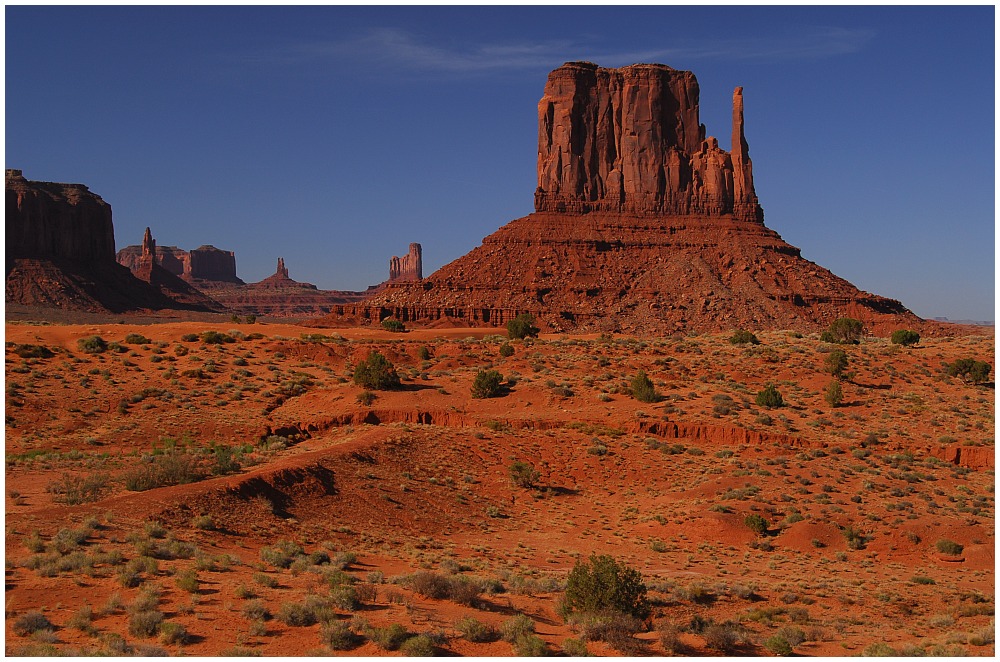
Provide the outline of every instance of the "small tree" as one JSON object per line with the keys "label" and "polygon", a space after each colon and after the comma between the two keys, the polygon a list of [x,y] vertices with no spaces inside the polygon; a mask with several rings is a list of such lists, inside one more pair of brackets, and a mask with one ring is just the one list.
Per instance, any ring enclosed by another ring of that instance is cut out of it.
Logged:
{"label": "small tree", "polygon": [[537,337],[540,331],[538,327],[534,326],[534,317],[526,312],[518,315],[512,320],[508,321],[507,325],[508,337],[511,339],[523,339],[529,337]]}
{"label": "small tree", "polygon": [[848,366],[848,356],[842,349],[836,349],[828,353],[824,361],[824,370],[837,378],[841,377]]}
{"label": "small tree", "polygon": [[958,359],[953,364],[947,364],[946,371],[949,376],[958,377],[968,383],[979,384],[988,381],[991,368],[990,364],[969,358]]}
{"label": "small tree", "polygon": [[577,561],[568,578],[563,607],[567,615],[575,613],[592,614],[623,613],[642,620],[650,614],[650,606],[647,597],[647,589],[640,572],[616,561],[609,555],[591,555],[587,562]]}
{"label": "small tree", "polygon": [[747,330],[741,329],[735,332],[729,339],[730,344],[751,344],[755,345],[760,344],[759,339],[751,332]]}
{"label": "small tree", "polygon": [[503,389],[501,385],[503,380],[503,376],[498,370],[492,370],[479,371],[476,375],[471,389],[473,398],[479,399],[497,397],[503,393]]}
{"label": "small tree", "polygon": [[381,321],[381,325],[383,329],[392,332],[400,333],[405,332],[406,328],[402,321],[395,319],[388,318]]}
{"label": "small tree", "polygon": [[516,461],[510,467],[510,477],[514,485],[522,488],[529,489],[533,487],[541,475],[531,464],[521,461]]}
{"label": "small tree", "polygon": [[822,333],[820,338],[822,341],[841,344],[857,344],[864,332],[864,328],[863,323],[859,320],[851,318],[839,318],[833,322],[827,330]]}
{"label": "small tree", "polygon": [[505,358],[514,355],[514,350],[513,346],[506,342],[501,344],[499,348],[499,355]]}
{"label": "small tree", "polygon": [[380,390],[390,390],[400,387],[400,379],[393,365],[387,358],[377,351],[371,351],[366,358],[356,366],[353,377],[355,384],[367,389]]}
{"label": "small tree", "polygon": [[769,408],[775,408],[784,406],[784,402],[780,393],[772,384],[768,384],[765,388],[758,393],[755,399],[756,405]]}
{"label": "small tree", "polygon": [[911,346],[917,344],[920,339],[919,333],[911,330],[900,329],[893,332],[890,339],[891,343],[906,346]]}
{"label": "small tree", "polygon": [[631,393],[633,397],[641,402],[650,403],[654,403],[659,401],[660,397],[651,381],[646,374],[644,370],[639,370],[635,377],[632,378],[630,386]]}
{"label": "small tree", "polygon": [[828,384],[824,396],[825,401],[832,407],[836,407],[843,401],[843,391],[839,380],[835,379]]}

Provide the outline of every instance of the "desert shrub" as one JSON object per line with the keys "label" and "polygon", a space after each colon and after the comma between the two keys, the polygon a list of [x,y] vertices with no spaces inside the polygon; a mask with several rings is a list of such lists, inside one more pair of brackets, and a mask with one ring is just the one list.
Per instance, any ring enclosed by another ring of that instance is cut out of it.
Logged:
{"label": "desert shrub", "polygon": [[475,643],[483,643],[493,641],[497,638],[498,634],[493,627],[471,616],[467,616],[455,623],[455,629],[459,631],[466,640]]}
{"label": "desert shrub", "polygon": [[579,613],[599,614],[611,612],[619,612],[643,619],[649,614],[650,606],[646,596],[647,589],[638,571],[623,564],[619,564],[613,557],[606,555],[592,555],[587,562],[577,562],[568,577],[563,606],[567,614]]}
{"label": "desert shrub", "polygon": [[967,383],[980,384],[988,381],[991,370],[990,364],[969,358],[957,359],[954,363],[946,364],[946,372],[949,376],[956,377]]}
{"label": "desert shrub", "polygon": [[96,336],[89,336],[78,340],[78,348],[85,353],[92,354],[98,354],[106,352],[108,348],[108,343],[102,337],[94,335]]}
{"label": "desert shrub", "polygon": [[768,526],[767,520],[758,514],[752,514],[745,517],[744,522],[748,528],[750,528],[756,535],[763,535],[767,532]]}
{"label": "desert shrub", "polygon": [[541,638],[534,634],[530,634],[517,638],[513,643],[515,652],[518,657],[538,657],[545,656],[548,652],[547,646]]}
{"label": "desert shrub", "polygon": [[772,384],[768,384],[765,388],[758,393],[755,399],[756,405],[769,408],[776,408],[784,406],[784,402],[780,393]]}
{"label": "desert shrub", "polygon": [[356,400],[358,403],[364,406],[370,406],[374,402],[377,397],[375,393],[365,390],[357,395]]}
{"label": "desert shrub", "polygon": [[199,581],[196,570],[192,569],[188,569],[178,573],[175,577],[175,582],[178,588],[179,588],[190,593],[197,593],[199,590]]}
{"label": "desert shrub", "polygon": [[497,370],[490,369],[478,371],[474,379],[471,389],[472,397],[478,399],[498,397],[503,394],[503,375]]}
{"label": "desert shrub", "polygon": [[369,639],[378,647],[386,651],[393,651],[399,649],[401,645],[405,642],[409,635],[405,627],[398,623],[394,623],[384,627],[371,627],[368,632]]}
{"label": "desert shrub", "polygon": [[333,650],[338,651],[350,650],[355,648],[361,644],[361,637],[354,633],[347,624],[341,621],[334,620],[322,624],[319,631],[319,635],[321,642]]}
{"label": "desert shrub", "polygon": [[126,470],[121,477],[123,486],[130,491],[144,491],[170,485],[185,484],[200,481],[207,477],[208,471],[201,466],[200,458],[196,455],[179,449],[173,449],[161,454],[144,456],[139,465]]}
{"label": "desert shrub", "polygon": [[509,467],[510,477],[512,482],[515,486],[527,489],[533,488],[541,474],[529,463],[522,461],[516,461]]}
{"label": "desert shrub", "polygon": [[399,320],[387,318],[381,321],[381,327],[385,330],[392,332],[401,333],[406,331],[405,324]]}
{"label": "desert shrub", "polygon": [[430,360],[431,356],[430,349],[426,346],[421,346],[417,351],[417,357],[422,361],[426,361]]}
{"label": "desert shrub", "polygon": [[198,342],[199,338],[198,334],[192,333],[188,333],[181,336],[181,341],[186,342]]}
{"label": "desert shrub", "polygon": [[208,344],[219,344],[232,343],[236,341],[234,337],[228,334],[212,330],[201,332],[200,337],[201,342]]}
{"label": "desert shrub", "polygon": [[949,555],[961,555],[964,549],[964,546],[949,539],[941,539],[936,542],[936,547],[939,552]]}
{"label": "desert shrub", "polygon": [[272,546],[263,547],[259,552],[260,559],[266,563],[278,568],[289,568],[295,560],[304,555],[304,549],[299,545],[293,541],[279,540]]}
{"label": "desert shrub", "polygon": [[832,323],[828,329],[821,334],[820,339],[824,342],[828,342],[842,344],[857,344],[864,332],[864,327],[862,322],[856,319],[850,318],[839,318]]}
{"label": "desert shrub", "polygon": [[639,370],[637,374],[631,379],[630,386],[630,393],[635,399],[645,403],[653,403],[658,402],[661,398],[657,392],[651,380],[649,379],[644,370]]}
{"label": "desert shrub", "polygon": [[301,603],[296,603],[286,602],[281,605],[277,614],[276,618],[287,626],[304,627],[312,625],[316,623],[317,619],[314,611],[307,606]]}
{"label": "desert shrub", "polygon": [[751,344],[755,345],[760,344],[759,339],[751,332],[747,330],[741,329],[735,332],[729,339],[730,344]]}
{"label": "desert shrub", "polygon": [[152,343],[150,339],[138,333],[128,333],[122,342],[126,344],[144,345]]}
{"label": "desert shrub", "polygon": [[480,597],[484,591],[484,586],[480,581],[463,577],[453,577],[449,579],[448,598],[457,603],[468,606],[474,606],[478,605],[480,601]]}
{"label": "desert shrub", "polygon": [[39,611],[30,611],[16,618],[12,626],[12,631],[19,636],[28,636],[37,632],[45,630],[53,630],[54,627],[47,617]]}
{"label": "desert shrub", "polygon": [[400,379],[393,365],[387,358],[377,351],[371,351],[365,359],[356,366],[353,377],[355,384],[367,389],[378,390],[391,390],[400,387]]}
{"label": "desert shrub", "polygon": [[213,518],[208,515],[201,515],[193,518],[191,524],[194,528],[201,530],[214,530],[215,526]]}
{"label": "desert shrub", "polygon": [[400,645],[400,652],[407,657],[435,656],[435,647],[430,637],[425,634],[421,634],[407,639]]}
{"label": "desert shrub", "polygon": [[499,348],[499,352],[500,356],[505,357],[509,357],[514,354],[514,350],[513,346],[506,342],[501,344]]}
{"label": "desert shrub", "polygon": [[737,651],[739,647],[747,641],[747,635],[745,629],[738,624],[727,621],[720,624],[711,624],[704,628],[702,635],[708,648],[721,652],[727,655],[731,655]]}
{"label": "desert shrub", "polygon": [[848,548],[852,550],[858,550],[863,549],[867,541],[863,534],[852,526],[848,525],[841,532],[847,543]]}
{"label": "desert shrub", "polygon": [[540,331],[538,327],[534,326],[534,317],[526,312],[518,315],[507,323],[507,330],[509,339],[523,339],[529,337],[537,337]]}
{"label": "desert shrub", "polygon": [[269,620],[272,616],[265,603],[259,599],[253,599],[246,603],[241,610],[244,617],[250,620]]}
{"label": "desert shrub", "polygon": [[824,399],[831,407],[837,407],[843,400],[843,389],[838,379],[833,379],[828,385],[824,393]]}
{"label": "desert shrub", "polygon": [[884,642],[877,642],[872,644],[871,644],[864,649],[862,655],[866,657],[894,657],[898,654],[896,650]]}
{"label": "desert shrub", "polygon": [[763,644],[765,648],[775,655],[780,656],[787,656],[792,654],[793,648],[789,642],[784,637],[779,634],[775,634],[765,640]]}
{"label": "desert shrub", "polygon": [[505,621],[501,624],[500,631],[503,640],[512,643],[519,639],[532,634],[535,632],[535,625],[533,620],[525,614],[517,614],[517,615]]}
{"label": "desert shrub", "polygon": [[160,642],[167,645],[174,644],[183,644],[188,641],[189,635],[185,627],[181,624],[169,622],[165,622],[160,625]]}
{"label": "desert shrub", "polygon": [[356,611],[361,605],[357,592],[354,586],[350,585],[342,585],[335,588],[330,591],[330,598],[334,605],[338,608],[345,611]]}
{"label": "desert shrub", "polygon": [[917,344],[920,340],[920,334],[911,330],[901,329],[893,332],[890,339],[891,343],[906,346],[911,346]]}
{"label": "desert shrub", "polygon": [[144,610],[134,612],[130,615],[128,623],[128,632],[134,636],[149,637],[155,636],[159,631],[165,615],[159,611],[155,610]]}
{"label": "desert shrub", "polygon": [[685,652],[686,648],[680,638],[680,628],[675,625],[662,620],[656,627],[658,638],[665,652],[679,655]]}
{"label": "desert shrub", "polygon": [[836,349],[827,353],[824,362],[824,370],[835,377],[841,377],[848,366],[848,356],[842,349]]}
{"label": "desert shrub", "polygon": [[97,472],[84,475],[64,473],[61,479],[50,484],[46,487],[47,491],[56,495],[54,501],[68,505],[77,505],[97,501],[108,491],[111,480],[109,474],[102,472]]}
{"label": "desert shrub", "polygon": [[590,653],[585,642],[576,638],[568,638],[562,642],[562,651],[566,656],[575,657],[586,657],[590,656]]}
{"label": "desert shrub", "polygon": [[19,344],[14,346],[14,353],[21,358],[37,358],[42,359],[51,358],[55,354],[47,347],[42,345],[26,344]]}

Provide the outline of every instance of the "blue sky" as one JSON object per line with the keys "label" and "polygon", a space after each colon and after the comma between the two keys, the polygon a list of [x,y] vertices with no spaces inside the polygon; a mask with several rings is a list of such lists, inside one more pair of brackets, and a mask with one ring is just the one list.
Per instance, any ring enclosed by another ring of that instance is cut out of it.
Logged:
{"label": "blue sky", "polygon": [[747,137],[766,224],[811,259],[865,290],[899,299],[919,315],[994,320],[995,81],[993,7],[462,7],[6,7],[6,167],[21,168],[29,179],[85,183],[113,206],[117,246],[139,243],[148,224],[160,244],[190,249],[207,243],[236,252],[239,276],[253,282],[270,275],[280,255],[294,278],[330,289],[362,289],[387,278],[389,257],[421,242],[426,274],[471,250],[501,225],[533,211],[537,146],[537,106],[548,72],[568,60],[591,60],[605,67],[655,61],[695,72],[701,85],[701,122],[728,147],[732,89],[744,86]]}

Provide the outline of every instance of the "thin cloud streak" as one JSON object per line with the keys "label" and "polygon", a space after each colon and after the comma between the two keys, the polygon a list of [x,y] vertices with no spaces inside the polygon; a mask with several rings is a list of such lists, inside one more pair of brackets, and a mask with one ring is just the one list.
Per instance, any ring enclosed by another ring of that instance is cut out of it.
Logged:
{"label": "thin cloud streak", "polygon": [[610,53],[592,50],[592,46],[565,41],[477,46],[470,49],[450,48],[425,42],[409,32],[395,28],[377,28],[352,39],[306,43],[280,51],[250,55],[238,58],[247,63],[295,66],[318,61],[363,61],[370,65],[376,63],[422,72],[469,74],[514,70],[550,68],[558,61],[589,60],[608,66],[622,66],[638,62],[674,60],[789,60],[833,57],[861,52],[875,36],[875,30],[828,27],[807,29],[786,37],[715,41],[681,42],[674,47]]}

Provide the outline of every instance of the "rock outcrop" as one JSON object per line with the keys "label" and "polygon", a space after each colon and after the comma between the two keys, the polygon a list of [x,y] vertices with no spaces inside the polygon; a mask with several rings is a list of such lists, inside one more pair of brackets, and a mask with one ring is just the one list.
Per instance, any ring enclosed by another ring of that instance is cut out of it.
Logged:
{"label": "rock outcrop", "polygon": [[862,319],[873,332],[907,326],[920,329],[921,321],[897,301],[866,293],[807,259],[763,224],[763,212],[756,196],[744,122],[743,91],[737,87],[733,95],[731,149],[725,152],[699,121],[699,89],[694,74],[660,65],[638,65],[608,70],[589,63],[569,63],[551,72],[539,108],[538,182],[534,214],[512,221],[484,240],[482,245],[417,283],[394,280],[360,304],[340,306],[316,324],[373,323],[390,316],[415,325],[502,325],[521,311],[534,314],[544,329],[659,334],[681,331],[727,331],[736,328],[818,330],[842,315]]}
{"label": "rock outcrop", "polygon": [[422,264],[422,246],[418,243],[410,243],[408,254],[402,257],[392,256],[390,260],[390,264],[389,281],[414,281],[423,279]]}
{"label": "rock outcrop", "polygon": [[538,187],[535,194],[536,212],[585,213],[595,211],[636,214],[673,215],[733,215],[736,219],[762,222],[763,216],[754,191],[748,148],[743,131],[742,88],[734,93],[731,153],[720,148],[715,138],[705,136],[705,127],[699,121],[699,86],[693,74],[661,65],[636,65],[615,69],[600,68],[591,63],[577,62],[564,65],[550,74],[539,107]]}
{"label": "rock outcrop", "polygon": [[[116,262],[111,206],[84,185],[33,181],[26,180],[20,170],[7,169],[6,174],[6,282],[5,302],[9,305],[95,312],[119,312],[162,309],[207,310],[203,301],[172,298],[171,293],[135,277],[129,270]],[[152,238],[146,248],[152,250]]]}
{"label": "rock outcrop", "polygon": [[[162,268],[190,283],[202,281],[242,284],[242,280],[237,277],[235,252],[222,250],[210,245],[204,245],[189,252],[173,246],[159,247],[156,253],[157,262]],[[129,245],[118,251],[116,258],[119,263],[131,269],[141,260],[144,248],[140,245]]]}
{"label": "rock outcrop", "polygon": [[146,227],[139,257],[129,269],[134,276],[156,288],[165,296],[174,301],[193,307],[216,311],[222,311],[225,307],[200,291],[178,276],[161,266],[158,257],[158,249],[149,227]]}

